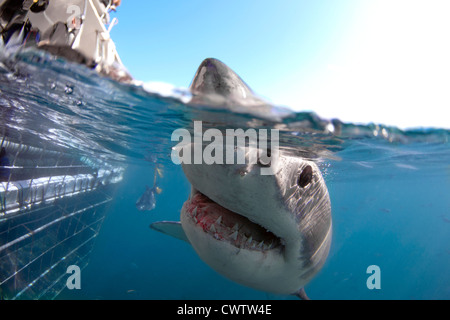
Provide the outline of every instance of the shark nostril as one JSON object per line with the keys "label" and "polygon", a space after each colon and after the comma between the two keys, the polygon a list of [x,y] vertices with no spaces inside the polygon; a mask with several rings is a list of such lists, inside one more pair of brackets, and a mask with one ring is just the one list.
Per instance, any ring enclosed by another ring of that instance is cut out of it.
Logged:
{"label": "shark nostril", "polygon": [[308,184],[309,185],[312,180],[312,174],[313,176],[312,167],[308,165],[302,171],[298,179],[297,183],[301,188],[305,188]]}

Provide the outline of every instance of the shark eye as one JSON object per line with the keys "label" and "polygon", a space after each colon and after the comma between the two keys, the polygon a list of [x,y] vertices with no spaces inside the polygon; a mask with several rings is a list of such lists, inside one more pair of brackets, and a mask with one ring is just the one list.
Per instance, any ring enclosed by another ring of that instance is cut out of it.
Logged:
{"label": "shark eye", "polygon": [[298,179],[297,184],[302,188],[304,188],[311,183],[313,174],[312,167],[308,165],[302,171]]}

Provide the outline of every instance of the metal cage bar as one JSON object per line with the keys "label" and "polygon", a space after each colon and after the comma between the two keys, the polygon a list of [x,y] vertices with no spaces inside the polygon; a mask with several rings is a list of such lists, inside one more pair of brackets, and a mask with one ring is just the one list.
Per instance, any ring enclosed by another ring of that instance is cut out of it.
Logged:
{"label": "metal cage bar", "polygon": [[113,198],[115,188],[122,179],[124,168],[77,156],[67,150],[51,145],[32,146],[3,136],[1,140],[0,185],[0,291],[5,299],[54,299],[65,287],[67,266],[75,264],[82,268],[86,267],[96,238],[99,232]]}

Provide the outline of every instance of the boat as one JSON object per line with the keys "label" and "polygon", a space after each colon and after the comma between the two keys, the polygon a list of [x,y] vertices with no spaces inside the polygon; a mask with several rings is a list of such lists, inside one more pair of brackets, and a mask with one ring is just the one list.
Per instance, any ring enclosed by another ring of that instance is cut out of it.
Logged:
{"label": "boat", "polygon": [[111,30],[118,22],[117,18],[110,19],[110,12],[121,2],[117,0],[0,0],[0,24],[3,42],[7,43],[13,39],[28,47],[32,46],[46,51],[72,62],[80,63],[96,70],[101,74],[121,82],[132,83],[133,79],[122,62],[116,48],[115,44],[110,35]]}

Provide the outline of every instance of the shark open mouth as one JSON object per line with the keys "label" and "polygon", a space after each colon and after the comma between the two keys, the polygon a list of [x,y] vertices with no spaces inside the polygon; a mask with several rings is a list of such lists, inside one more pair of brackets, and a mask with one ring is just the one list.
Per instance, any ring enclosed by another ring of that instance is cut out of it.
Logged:
{"label": "shark open mouth", "polygon": [[229,210],[215,202],[192,187],[190,199],[185,202],[183,206],[185,214],[193,220],[195,224],[205,232],[218,240],[226,241],[238,248],[263,251],[270,250],[284,250],[284,241],[268,230],[240,214]]}

